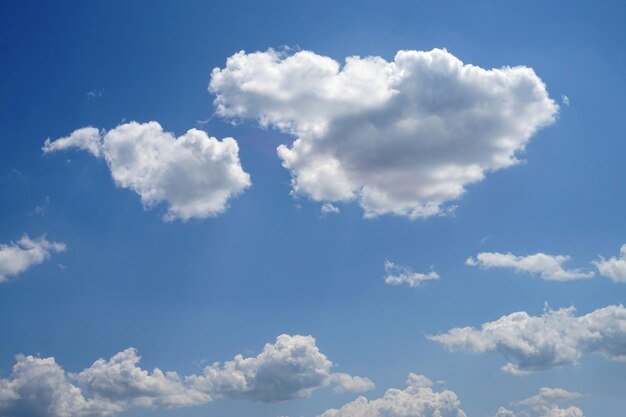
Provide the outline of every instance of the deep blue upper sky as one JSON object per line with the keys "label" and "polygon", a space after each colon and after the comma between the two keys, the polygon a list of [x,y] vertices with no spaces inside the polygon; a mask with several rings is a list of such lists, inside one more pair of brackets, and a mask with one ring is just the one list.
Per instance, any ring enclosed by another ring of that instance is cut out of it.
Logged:
{"label": "deep blue upper sky", "polygon": [[[477,326],[518,310],[540,316],[546,302],[553,308],[575,306],[579,315],[626,301],[626,287],[599,276],[588,280],[556,282],[506,269],[485,270],[464,265],[465,259],[480,252],[569,254],[568,268],[589,268],[592,260],[616,255],[626,239],[626,222],[624,110],[626,106],[625,2],[475,2],[353,1],[180,2],[118,1],[62,2],[0,1],[0,244],[18,240],[25,233],[67,243],[68,250],[0,285],[0,377],[7,377],[18,353],[52,356],[71,373],[133,345],[141,352],[143,367],[197,374],[206,362],[231,360],[235,354],[254,355],[281,333],[314,335],[318,346],[343,372],[370,377],[378,387],[366,396],[377,398],[389,387],[403,387],[408,372],[424,374],[456,392],[468,416],[492,416],[498,406],[534,395],[541,386],[555,386],[586,394],[576,404],[590,416],[610,416],[625,408],[626,366],[591,353],[577,365],[551,369],[520,378],[500,372],[500,355],[449,352],[424,336],[463,326]],[[283,47],[313,51],[342,62],[347,55],[380,56],[391,61],[398,50],[444,48],[465,62],[485,68],[524,65],[533,68],[560,107],[556,122],[536,133],[523,155],[524,163],[488,175],[458,199],[455,216],[411,220],[394,215],[365,220],[357,204],[342,205],[340,214],[321,216],[318,203],[290,196],[290,174],[274,151],[279,144],[291,144],[293,137],[273,129],[260,129],[253,121],[234,125],[214,115],[213,96],[207,91],[211,70],[240,50],[251,52]],[[230,135],[238,140],[242,165],[252,178],[252,186],[230,202],[227,213],[201,220],[163,222],[163,206],[144,211],[136,193],[115,186],[105,162],[79,150],[47,155],[40,150],[46,138],[60,138],[85,125],[109,129],[127,121],[155,121],[178,136],[197,126],[219,139]],[[182,409],[131,409],[122,416],[314,416],[352,400],[355,394],[319,390],[311,398],[274,404],[228,400]],[[433,267],[442,278],[414,288],[384,285],[385,259],[425,272]]]}

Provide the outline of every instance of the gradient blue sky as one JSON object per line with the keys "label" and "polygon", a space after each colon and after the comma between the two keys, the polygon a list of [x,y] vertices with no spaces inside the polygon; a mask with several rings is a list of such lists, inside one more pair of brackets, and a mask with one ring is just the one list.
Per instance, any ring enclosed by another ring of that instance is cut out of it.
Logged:
{"label": "gradient blue sky", "polygon": [[[625,2],[496,2],[336,1],[194,2],[105,1],[67,2],[0,1],[0,244],[16,241],[25,233],[67,243],[68,250],[0,285],[0,376],[8,376],[17,353],[53,356],[70,373],[131,346],[140,350],[142,367],[196,374],[208,362],[230,360],[235,354],[254,355],[281,333],[313,335],[321,351],[337,364],[337,371],[369,377],[377,386],[365,396],[376,399],[389,387],[403,387],[408,371],[429,376],[457,393],[468,416],[491,417],[499,406],[534,395],[542,386],[559,387],[586,394],[575,403],[589,416],[615,416],[626,407],[626,366],[594,354],[583,356],[580,363],[517,377],[501,372],[502,355],[450,352],[424,336],[463,326],[477,326],[518,310],[540,316],[546,302],[553,308],[575,306],[579,315],[626,301],[626,286],[603,278],[558,283],[508,269],[485,270],[465,265],[465,259],[480,252],[569,254],[568,268],[593,269],[589,261],[617,255],[626,238],[626,220],[624,110],[626,106]],[[398,50],[444,48],[461,60],[484,68],[523,65],[533,68],[560,107],[556,122],[536,133],[523,155],[524,163],[488,175],[484,181],[469,186],[453,216],[411,220],[388,215],[366,220],[357,204],[341,204],[341,213],[321,216],[318,202],[290,196],[290,175],[274,151],[278,145],[292,143],[292,137],[249,121],[235,126],[214,115],[213,96],[207,90],[211,70],[240,50],[251,52],[286,46],[328,56],[342,63],[346,55],[379,56],[391,61]],[[128,120],[160,122],[164,129],[179,135],[197,126],[218,138],[232,136],[239,142],[241,163],[252,178],[252,186],[230,202],[229,210],[216,218],[163,222],[163,206],[144,211],[136,193],[114,186],[106,163],[80,151],[42,155],[43,140],[59,138],[87,125],[110,129]],[[241,400],[224,400],[189,408],[132,409],[121,416],[202,416],[241,417],[315,416],[354,399],[357,394],[323,389],[306,399],[267,404]],[[425,272],[433,267],[442,278],[414,288],[384,285],[385,259]]]}

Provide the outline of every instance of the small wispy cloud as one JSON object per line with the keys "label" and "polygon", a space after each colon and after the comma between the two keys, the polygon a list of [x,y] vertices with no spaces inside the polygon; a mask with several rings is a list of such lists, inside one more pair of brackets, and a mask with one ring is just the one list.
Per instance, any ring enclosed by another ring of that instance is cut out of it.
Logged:
{"label": "small wispy cloud", "polygon": [[103,97],[104,91],[104,89],[93,89],[95,90],[88,91],[86,94],[87,98],[91,100]]}
{"label": "small wispy cloud", "polygon": [[384,280],[387,285],[397,285],[406,284],[410,287],[418,287],[422,282],[432,280],[437,280],[441,277],[434,270],[427,273],[418,273],[413,271],[410,267],[402,265],[398,265],[386,259],[384,266],[385,270],[385,275]]}
{"label": "small wispy cloud", "polygon": [[324,203],[321,207],[321,213],[324,215],[332,214],[336,214],[340,212],[340,209],[331,203]]}

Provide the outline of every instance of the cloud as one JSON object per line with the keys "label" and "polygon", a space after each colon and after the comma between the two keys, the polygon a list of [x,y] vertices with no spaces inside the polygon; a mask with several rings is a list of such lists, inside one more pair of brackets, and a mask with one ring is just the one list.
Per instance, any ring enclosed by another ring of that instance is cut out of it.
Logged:
{"label": "cloud", "polygon": [[369,391],[374,389],[375,387],[374,383],[368,378],[356,376],[351,375],[343,373],[333,373],[330,377],[331,385],[333,385],[335,391],[340,393],[347,392],[364,392]]}
{"label": "cloud", "polygon": [[18,355],[10,377],[6,379],[0,379],[0,415],[15,417],[64,417],[87,416],[104,416],[121,411],[121,407],[111,402],[85,398],[79,387],[73,384],[64,370],[55,362],[54,358],[40,358],[29,356]]}
{"label": "cloud", "polygon": [[516,376],[566,365],[576,364],[584,354],[599,353],[613,361],[626,361],[626,309],[620,305],[612,305],[591,312],[585,315],[576,316],[574,307],[555,310],[546,309],[542,316],[531,316],[525,312],[517,312],[502,317],[495,321],[482,324],[480,329],[469,327],[455,328],[443,334],[427,336],[429,339],[437,342],[452,351],[465,350],[479,353],[490,352],[499,352],[509,361],[501,369]]}
{"label": "cloud", "polygon": [[157,368],[150,373],[137,366],[141,358],[133,347],[118,353],[108,360],[99,359],[88,368],[74,375],[74,379],[78,382],[79,386],[98,400],[110,402],[124,409],[134,406],[152,407],[157,406],[179,406],[200,404],[212,401],[212,396],[208,393],[198,391],[185,385],[176,372],[164,372]]}
{"label": "cloud", "polygon": [[408,387],[403,390],[393,388],[387,390],[381,398],[369,400],[364,397],[360,397],[338,409],[331,409],[324,412],[318,417],[466,417],[465,413],[460,409],[460,402],[454,392],[447,390],[436,392],[431,388],[432,382],[427,378],[420,375],[410,374],[407,383]]}
{"label": "cloud", "polygon": [[505,254],[496,252],[484,252],[478,254],[475,259],[471,257],[466,260],[466,265],[473,266],[478,266],[483,269],[498,268],[512,268],[517,272],[525,272],[533,274],[538,274],[543,280],[562,281],[567,281],[594,277],[594,272],[580,269],[565,270],[562,265],[566,262],[570,260],[570,256],[557,255],[555,256],[542,253],[538,253],[526,256],[517,256],[510,253]]}
{"label": "cloud", "polygon": [[359,391],[373,389],[370,379],[332,372],[333,363],[317,349],[313,337],[280,335],[274,344],[266,344],[259,356],[246,358],[239,354],[232,361],[207,367],[201,375],[180,376],[177,372],[164,372],[157,368],[149,372],[139,367],[140,357],[133,347],[116,354],[108,360],[98,359],[89,367],[77,373],[68,373],[52,359],[18,355],[9,378],[0,378],[0,415],[9,415],[13,417],[64,417],[105,416],[119,413],[132,407],[181,407],[207,403],[223,397],[248,399],[266,402],[273,402],[305,397],[319,387],[334,386],[336,391]]}
{"label": "cloud", "polygon": [[413,288],[419,286],[422,282],[430,280],[436,280],[441,277],[434,271],[424,274],[415,272],[408,266],[397,265],[387,259],[384,266],[386,274],[384,278],[385,282],[390,285],[397,285],[406,284]]}
{"label": "cloud", "polygon": [[[445,390],[438,392],[432,389],[433,383],[428,377],[411,373],[407,380],[407,387],[403,390],[393,388],[386,391],[382,398],[369,400],[364,397],[360,397],[338,409],[327,410],[318,417],[466,417],[465,413],[460,409],[460,402],[455,393],[449,390]],[[565,408],[560,407],[562,403],[568,403],[581,397],[580,393],[570,392],[561,388],[545,388],[540,389],[540,393],[525,400],[513,402],[512,406],[519,414],[502,406],[493,417],[584,417],[583,413],[579,408],[572,406]]]}
{"label": "cloud", "polygon": [[[540,389],[538,394],[525,400],[513,402],[513,406],[519,409],[520,416],[527,417],[584,417],[582,410],[579,407],[571,406],[564,408],[559,407],[561,403],[567,403],[582,397],[580,393],[571,392],[561,388],[547,388],[545,387]],[[501,406],[494,417],[518,417],[516,413]]]}
{"label": "cloud", "polygon": [[26,234],[21,239],[16,242],[11,242],[8,244],[0,244],[0,283],[8,280],[24,272],[31,267],[38,264],[51,257],[52,253],[64,252],[67,248],[65,244],[60,242],[48,241],[44,235],[34,239],[29,238]]}
{"label": "cloud", "polygon": [[599,261],[594,261],[593,263],[597,268],[601,275],[610,279],[615,282],[621,283],[626,282],[626,244],[623,244],[620,249],[620,257],[612,257],[608,259],[601,257]]}
{"label": "cloud", "polygon": [[217,363],[204,369],[203,374],[187,377],[188,382],[198,390],[226,397],[251,399],[266,402],[275,402],[298,398],[308,397],[315,389],[333,384],[340,391],[356,391],[373,389],[373,384],[368,378],[352,377],[346,374],[332,374],[331,369],[333,364],[317,347],[312,336],[298,336],[280,335],[274,344],[266,344],[262,352],[256,357],[245,358],[241,355],[236,356],[232,361],[228,361],[223,364]]}
{"label": "cloud", "polygon": [[88,127],[76,130],[69,136],[52,141],[47,139],[43,147],[44,154],[74,148],[86,150],[95,156],[104,158],[108,165],[115,184],[122,188],[130,189],[139,194],[144,207],[150,208],[164,201],[167,205],[167,212],[163,219],[170,221],[178,218],[184,221],[195,218],[200,219],[221,214],[228,208],[228,201],[251,185],[249,174],[242,169],[238,154],[239,150],[237,142],[232,138],[225,138],[220,141],[197,129],[191,129],[177,139],[172,133],[163,131],[159,123],[153,121],[142,124],[132,122],[123,124],[107,132]]}
{"label": "cloud", "polygon": [[100,98],[102,97],[104,93],[104,89],[93,89],[95,90],[88,91],[86,94],[88,99],[93,99]]}
{"label": "cloud", "polygon": [[101,157],[102,145],[102,136],[106,133],[93,127],[84,127],[86,128],[77,129],[68,136],[53,141],[47,138],[42,149],[44,153],[48,153],[76,148],[90,152],[97,157]]}
{"label": "cloud", "polygon": [[334,205],[330,203],[325,203],[321,206],[321,210],[322,214],[335,214],[340,212],[340,209]]}
{"label": "cloud", "polygon": [[305,50],[290,55],[270,49],[265,52],[246,53],[242,51],[228,58],[225,68],[214,68],[208,90],[216,95],[214,103],[219,116],[236,121],[240,119],[254,119],[263,127],[273,127],[297,138],[290,146],[280,145],[277,150],[285,168],[291,171],[293,192],[321,202],[358,201],[367,217],[392,214],[414,218],[448,214],[449,202],[460,197],[468,185],[483,180],[487,173],[512,166],[519,162],[517,157],[538,129],[554,121],[558,106],[548,95],[544,84],[531,68],[520,66],[488,70],[465,64],[445,50],[420,51],[400,50],[391,63],[380,57],[348,57],[343,67],[333,59]]}

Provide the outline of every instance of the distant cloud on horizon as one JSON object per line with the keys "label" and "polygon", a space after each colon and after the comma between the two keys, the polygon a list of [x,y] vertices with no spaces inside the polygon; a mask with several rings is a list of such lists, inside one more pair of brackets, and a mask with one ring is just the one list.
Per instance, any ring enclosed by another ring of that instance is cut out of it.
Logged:
{"label": "distant cloud on horizon", "polygon": [[243,399],[264,402],[275,402],[308,397],[314,390],[330,386],[339,392],[358,392],[372,390],[375,386],[369,379],[342,373],[334,373],[330,370],[334,365],[317,347],[312,336],[280,335],[273,344],[266,344],[261,353],[254,357],[235,356],[233,360],[207,366],[200,375],[182,376],[175,372],[165,372],[157,368],[150,372],[139,367],[140,357],[136,349],[129,348],[114,355],[109,360],[98,359],[89,367],[77,373],[68,373],[52,358],[18,355],[10,375],[6,378],[0,378],[0,413],[14,417],[92,417],[115,415],[131,408],[180,407],[204,404],[220,398]]}

